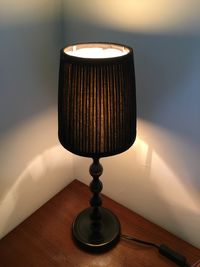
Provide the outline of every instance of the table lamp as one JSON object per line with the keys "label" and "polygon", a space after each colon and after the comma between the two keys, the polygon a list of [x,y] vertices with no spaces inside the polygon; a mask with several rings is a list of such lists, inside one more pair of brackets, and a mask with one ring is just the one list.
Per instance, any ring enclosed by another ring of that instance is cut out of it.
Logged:
{"label": "table lamp", "polygon": [[89,171],[93,179],[89,186],[93,194],[90,201],[90,207],[79,213],[72,224],[72,235],[77,244],[82,248],[92,252],[100,252],[105,251],[111,248],[118,242],[120,235],[120,224],[118,218],[109,210],[103,207],[100,195],[103,186],[99,178],[103,172],[103,168],[99,161],[103,157],[115,155],[125,151],[133,144],[136,136],[136,103],[135,80],[133,57],[133,52],[132,48],[124,45],[112,43],[84,43],[71,45],[61,50],[60,55],[59,83],[58,102],[58,134],[60,142],[63,147],[75,154],[85,157],[89,157],[93,159]]}

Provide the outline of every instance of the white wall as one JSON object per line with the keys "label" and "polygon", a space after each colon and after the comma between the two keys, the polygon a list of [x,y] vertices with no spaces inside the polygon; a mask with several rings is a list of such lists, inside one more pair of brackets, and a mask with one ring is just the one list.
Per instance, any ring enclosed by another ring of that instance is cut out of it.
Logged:
{"label": "white wall", "polygon": [[[132,0],[105,0],[97,1],[87,0],[83,1],[73,0],[66,0],[65,5],[65,36],[66,44],[85,41],[108,41],[128,44],[134,48],[135,54],[135,63],[137,87],[138,113],[138,130],[136,142],[132,148],[123,154],[101,160],[105,169],[102,178],[104,185],[104,193],[119,202],[184,239],[194,245],[200,247],[199,227],[200,223],[200,144],[199,140],[200,132],[200,77],[199,73],[200,67],[200,1],[175,0],[171,1],[163,0],[144,0],[140,1]],[[75,166],[75,177],[87,183],[91,180],[87,171],[92,160],[76,157]]]}
{"label": "white wall", "polygon": [[50,198],[54,195],[73,179],[72,156],[63,149],[59,144],[57,138],[57,81],[59,57],[59,51],[62,41],[61,31],[62,31],[60,15],[60,1],[48,0],[33,1],[17,0],[19,1],[1,0],[0,3],[0,238],[7,233]]}

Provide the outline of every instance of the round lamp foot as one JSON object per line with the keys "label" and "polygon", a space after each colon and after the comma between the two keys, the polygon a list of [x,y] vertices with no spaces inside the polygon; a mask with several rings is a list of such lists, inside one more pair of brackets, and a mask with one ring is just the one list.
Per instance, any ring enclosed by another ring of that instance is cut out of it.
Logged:
{"label": "round lamp foot", "polygon": [[84,249],[90,252],[96,252],[94,253],[102,252],[106,251],[110,249],[119,241],[120,235],[120,224],[117,218],[112,212],[107,209],[101,207],[99,210],[101,217],[96,223],[91,218],[92,208],[85,209],[78,215],[74,221],[72,228],[72,232],[74,239],[80,248]]}

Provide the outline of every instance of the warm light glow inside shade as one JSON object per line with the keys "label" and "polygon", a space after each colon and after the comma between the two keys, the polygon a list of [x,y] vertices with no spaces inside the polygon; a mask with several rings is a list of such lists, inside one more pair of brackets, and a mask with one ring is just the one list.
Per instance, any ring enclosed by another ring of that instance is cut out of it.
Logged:
{"label": "warm light glow inside shade", "polygon": [[64,49],[64,52],[69,55],[77,57],[86,58],[110,58],[117,57],[125,55],[129,52],[129,49],[122,46],[112,44],[90,43],[92,44],[87,45],[87,47],[83,44],[76,45],[70,46]]}

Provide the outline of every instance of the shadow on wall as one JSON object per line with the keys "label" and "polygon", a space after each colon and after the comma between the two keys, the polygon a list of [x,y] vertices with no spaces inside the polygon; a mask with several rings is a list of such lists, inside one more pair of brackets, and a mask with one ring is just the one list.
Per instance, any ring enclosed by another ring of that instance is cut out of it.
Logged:
{"label": "shadow on wall", "polygon": [[4,196],[1,195],[0,204],[0,212],[1,216],[0,225],[0,237],[2,237],[9,232],[20,223],[30,215],[44,203],[52,197],[69,183],[73,180],[73,161],[71,153],[67,153],[60,145],[58,145],[46,150],[32,160],[31,161],[23,172],[20,174]]}
{"label": "shadow on wall", "polygon": [[[17,18],[13,21],[3,21],[3,18],[0,19],[0,34],[1,38],[0,47],[0,85],[1,89],[0,96],[0,136],[15,127],[20,123],[35,115],[44,111],[50,106],[55,105],[57,98],[57,88],[59,61],[59,51],[62,41],[60,25],[60,19],[57,14],[54,16],[30,20],[28,18],[24,19],[25,14],[21,14],[21,17]],[[30,13],[31,5],[27,12]]]}

